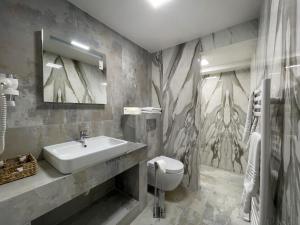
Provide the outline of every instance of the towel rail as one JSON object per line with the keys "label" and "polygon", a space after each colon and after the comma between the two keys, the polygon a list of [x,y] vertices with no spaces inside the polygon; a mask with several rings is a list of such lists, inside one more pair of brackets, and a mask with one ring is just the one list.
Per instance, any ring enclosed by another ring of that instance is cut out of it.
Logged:
{"label": "towel rail", "polygon": [[[253,106],[252,110],[252,114],[254,118],[253,123],[259,119],[260,124],[261,140],[260,172],[260,184],[258,198],[254,197],[251,199],[256,201],[256,207],[252,207],[251,218],[251,225],[273,225],[273,220],[272,216],[274,211],[272,201],[272,197],[270,189],[271,178],[270,167],[271,156],[272,152],[271,147],[271,117],[270,108],[271,104],[284,104],[284,100],[279,98],[271,98],[271,81],[269,78],[263,80],[261,90],[257,90],[253,91],[254,97],[252,101]],[[255,130],[256,126],[255,127],[253,130]]]}
{"label": "towel rail", "polygon": [[259,104],[255,104],[254,107],[254,109],[261,109],[261,105]]}
{"label": "towel rail", "polygon": [[258,96],[254,98],[254,102],[260,102],[262,99],[261,95]]}

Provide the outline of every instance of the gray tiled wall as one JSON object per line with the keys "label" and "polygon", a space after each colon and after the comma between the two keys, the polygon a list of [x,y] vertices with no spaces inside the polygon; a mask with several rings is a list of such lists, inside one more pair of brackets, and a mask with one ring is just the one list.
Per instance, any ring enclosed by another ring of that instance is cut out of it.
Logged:
{"label": "gray tiled wall", "polygon": [[[90,137],[102,134],[117,137],[122,137],[122,132],[120,122],[123,106],[144,106],[150,104],[150,88],[149,55],[146,51],[129,41],[69,3],[65,0],[32,0],[28,1],[16,0],[0,0],[0,72],[16,74],[19,81],[20,96],[16,98],[16,107],[9,110],[7,122],[8,127],[6,139],[6,146],[3,158],[11,157],[20,153],[32,152],[37,158],[40,154],[43,146],[57,143],[78,138],[79,130],[88,126]],[[67,38],[74,37],[85,42],[98,51],[103,52],[107,58],[108,105],[68,105],[46,104],[42,102],[42,73],[40,32],[42,28],[55,34]]]}

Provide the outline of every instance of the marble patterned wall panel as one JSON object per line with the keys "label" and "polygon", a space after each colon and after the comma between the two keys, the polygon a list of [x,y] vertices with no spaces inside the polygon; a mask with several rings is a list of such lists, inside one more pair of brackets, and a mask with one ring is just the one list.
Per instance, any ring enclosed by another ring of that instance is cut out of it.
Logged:
{"label": "marble patterned wall panel", "polygon": [[[155,53],[152,58],[152,93],[152,104],[161,106],[163,110],[162,116],[163,130],[163,151],[165,155],[179,159],[184,163],[185,169],[184,184],[188,187],[194,190],[198,188],[198,180],[199,168],[201,156],[200,152],[201,132],[205,132],[201,127],[201,101],[200,97],[203,78],[200,74],[200,69],[199,58],[204,50],[211,50],[239,42],[257,38],[257,20],[254,20],[192,41]],[[240,160],[244,161],[245,159],[240,158],[233,162],[238,173],[240,170],[237,165],[244,165],[244,162],[239,164],[236,162]],[[241,119],[244,116],[241,112]]]}
{"label": "marble patterned wall panel", "polygon": [[250,69],[241,69],[234,71],[214,74],[205,78],[202,83],[200,99],[201,108],[200,117],[201,117],[200,126],[203,131],[199,139],[200,152],[201,163],[215,167],[235,172],[242,173],[244,172],[247,164],[247,158],[248,154],[244,144],[242,141],[242,136],[244,128],[244,124],[246,119],[247,104],[249,95]]}
{"label": "marble patterned wall panel", "polygon": [[255,61],[253,68],[252,79],[258,88],[264,78],[271,78],[272,84],[271,96],[282,98],[282,104],[273,105],[271,117],[272,135],[271,139],[272,147],[272,155],[271,166],[279,164],[279,171],[277,165],[275,170],[271,167],[273,178],[270,191],[272,194],[275,211],[274,215],[268,216],[269,224],[275,224],[273,218],[277,218],[277,224],[284,225],[293,225],[300,224],[300,138],[300,81],[300,0],[264,0],[264,5],[261,13],[259,33],[258,46]]}
{"label": "marble patterned wall panel", "polygon": [[171,57],[170,64],[166,65],[170,72],[164,76],[168,76],[163,86],[162,98],[163,100],[163,142],[165,154],[172,157],[175,157],[184,163],[185,167],[185,173],[184,182],[186,186],[192,187],[197,187],[198,165],[198,152],[197,139],[199,131],[195,123],[197,96],[197,88],[200,77],[200,67],[198,61],[199,55],[201,51],[201,45],[199,40],[196,40],[179,46],[177,50],[173,52],[173,57]]}
{"label": "marble patterned wall panel", "polygon": [[159,73],[160,75],[159,69],[160,71],[159,61],[153,60],[154,61],[152,64],[152,72],[151,70],[152,76],[152,80],[151,87],[152,89],[151,94],[152,94],[151,98],[152,106],[155,107],[161,107],[162,102],[161,104],[160,85],[160,78]]}

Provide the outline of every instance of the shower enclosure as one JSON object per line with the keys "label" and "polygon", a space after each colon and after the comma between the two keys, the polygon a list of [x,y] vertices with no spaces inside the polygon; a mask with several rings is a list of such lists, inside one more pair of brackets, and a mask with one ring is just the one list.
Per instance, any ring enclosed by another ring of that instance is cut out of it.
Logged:
{"label": "shower enclosure", "polygon": [[[251,69],[253,62],[252,58],[256,49],[258,21],[254,20],[162,51],[155,53],[152,62],[152,106],[162,108],[162,148],[163,155],[175,158],[184,163],[185,173],[183,181],[183,186],[192,193],[196,193],[201,199],[198,203],[199,208],[195,212],[201,212],[200,208],[213,207],[210,211],[215,212],[208,219],[216,222],[218,217],[226,220],[225,224],[234,224],[233,220],[238,217],[243,185],[243,176],[247,167],[248,155],[246,146],[242,139],[246,118],[248,100],[251,90]],[[224,211],[224,215],[218,214]]]}

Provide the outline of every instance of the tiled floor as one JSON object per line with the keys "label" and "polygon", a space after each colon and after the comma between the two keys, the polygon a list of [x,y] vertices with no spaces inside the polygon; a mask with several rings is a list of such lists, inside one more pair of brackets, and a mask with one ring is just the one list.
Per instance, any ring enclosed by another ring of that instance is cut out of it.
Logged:
{"label": "tiled floor", "polygon": [[166,219],[162,219],[160,220],[152,218],[153,196],[149,194],[148,196],[149,200],[146,209],[135,219],[131,225],[248,225],[250,224],[241,220],[238,215],[241,195],[243,178],[242,176],[225,171],[209,167],[203,166],[201,168],[200,183],[201,189],[197,192],[189,192],[181,187],[178,188],[174,191],[166,194],[166,204],[167,214]]}

